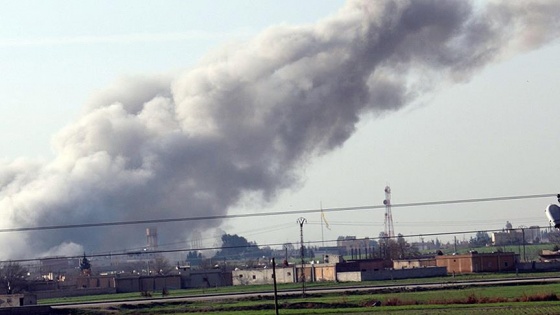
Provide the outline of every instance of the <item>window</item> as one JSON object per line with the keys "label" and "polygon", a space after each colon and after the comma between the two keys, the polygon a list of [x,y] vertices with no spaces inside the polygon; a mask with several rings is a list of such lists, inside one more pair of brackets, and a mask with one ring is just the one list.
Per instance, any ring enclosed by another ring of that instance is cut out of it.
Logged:
{"label": "window", "polygon": [[252,275],[252,279],[256,279],[256,275]]}

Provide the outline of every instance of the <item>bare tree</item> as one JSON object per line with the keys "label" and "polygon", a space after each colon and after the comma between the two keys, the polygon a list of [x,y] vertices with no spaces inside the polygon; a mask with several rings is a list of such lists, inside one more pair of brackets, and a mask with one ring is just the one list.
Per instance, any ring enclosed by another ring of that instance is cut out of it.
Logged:
{"label": "bare tree", "polygon": [[157,256],[154,261],[154,265],[155,273],[161,275],[166,275],[170,273],[173,269],[173,268],[169,263],[169,262],[165,257],[161,256]]}
{"label": "bare tree", "polygon": [[7,262],[0,266],[0,281],[1,290],[9,294],[21,292],[26,288],[27,280],[28,270],[19,264],[14,262]]}

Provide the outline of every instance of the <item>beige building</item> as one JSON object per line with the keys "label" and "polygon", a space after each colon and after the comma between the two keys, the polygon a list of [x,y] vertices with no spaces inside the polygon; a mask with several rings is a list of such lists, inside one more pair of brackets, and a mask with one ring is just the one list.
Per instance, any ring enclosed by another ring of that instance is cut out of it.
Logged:
{"label": "beige building", "polygon": [[489,272],[494,272],[511,271],[515,270],[518,259],[518,255],[512,252],[497,252],[495,253],[473,253],[458,255],[446,255],[436,256],[436,262],[438,267],[446,267],[448,273],[466,273]]}
{"label": "beige building", "polygon": [[516,244],[522,244],[523,235],[521,231],[513,230],[507,230],[504,232],[496,232],[492,233],[491,239],[493,244],[498,246]]}

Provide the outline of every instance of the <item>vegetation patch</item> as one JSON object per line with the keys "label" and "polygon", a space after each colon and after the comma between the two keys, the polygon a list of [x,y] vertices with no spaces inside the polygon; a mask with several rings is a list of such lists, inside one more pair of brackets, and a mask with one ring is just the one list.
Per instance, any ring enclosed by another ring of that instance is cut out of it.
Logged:
{"label": "vegetation patch", "polygon": [[[362,291],[350,290],[346,292],[314,294],[310,291],[304,296],[297,294],[279,295],[279,308],[283,314],[308,314],[351,313],[390,312],[394,314],[407,310],[417,310],[419,314],[440,314],[439,310],[450,309],[477,309],[476,314],[494,314],[492,310],[506,312],[507,307],[525,310],[518,314],[538,314],[540,313],[526,310],[534,308],[547,309],[546,314],[551,313],[551,304],[559,300],[560,284],[502,286],[458,289],[446,289],[428,290],[416,288],[400,289],[393,288],[379,291],[373,290]],[[89,310],[76,310],[73,314],[184,314],[195,313],[216,314],[261,314],[271,312],[274,308],[273,296],[268,295],[259,295],[237,299],[224,299],[209,301],[169,302],[162,300],[148,304],[133,305],[126,302],[117,307],[109,307],[102,309],[98,307],[93,307]],[[554,308],[554,313],[560,313]]]}

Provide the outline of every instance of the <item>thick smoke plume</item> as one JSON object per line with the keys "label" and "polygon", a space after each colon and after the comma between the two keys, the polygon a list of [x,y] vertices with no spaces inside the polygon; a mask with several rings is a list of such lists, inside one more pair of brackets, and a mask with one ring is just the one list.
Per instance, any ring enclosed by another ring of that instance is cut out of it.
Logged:
{"label": "thick smoke plume", "polygon": [[[480,5],[464,1],[364,1],[349,1],[338,13],[314,25],[294,27],[282,26],[269,28],[249,42],[214,53],[193,69],[175,78],[156,77],[123,80],[110,89],[96,96],[80,119],[54,137],[55,160],[43,164],[21,159],[0,164],[0,194],[1,228],[215,215],[225,214],[246,193],[257,193],[270,202],[280,190],[291,187],[298,182],[298,170],[314,158],[339,147],[354,133],[357,123],[364,114],[398,110],[441,84],[465,81],[487,64],[516,53],[536,48],[559,37],[559,2],[509,2]],[[34,257],[51,249],[58,254],[82,249],[123,248],[137,244],[142,235],[133,235],[114,227],[101,230],[83,229],[2,234],[0,258]],[[220,221],[207,221],[170,226],[165,233],[185,239],[191,230],[219,227]]]}

